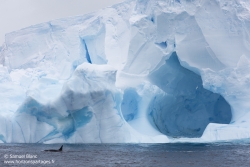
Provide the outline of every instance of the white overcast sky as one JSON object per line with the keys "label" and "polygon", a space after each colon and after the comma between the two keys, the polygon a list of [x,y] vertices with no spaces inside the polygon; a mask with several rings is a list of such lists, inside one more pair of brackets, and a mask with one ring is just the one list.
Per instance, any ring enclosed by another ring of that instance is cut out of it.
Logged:
{"label": "white overcast sky", "polygon": [[0,0],[0,46],[3,44],[5,34],[10,32],[15,31],[28,26],[60,18],[71,16],[80,15],[99,10],[100,9],[123,1],[125,0]]}

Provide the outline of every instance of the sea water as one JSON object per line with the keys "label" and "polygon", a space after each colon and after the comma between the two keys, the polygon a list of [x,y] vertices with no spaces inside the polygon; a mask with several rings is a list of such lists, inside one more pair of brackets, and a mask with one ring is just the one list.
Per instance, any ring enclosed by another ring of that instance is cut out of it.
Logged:
{"label": "sea water", "polygon": [[61,152],[47,152],[42,150],[53,149],[59,149],[62,144],[0,144],[0,155],[1,159],[0,166],[44,166],[64,166],[71,167],[82,166],[86,167],[99,166],[121,166],[144,167],[148,166],[157,167],[186,167],[190,166],[195,167],[212,167],[210,166],[226,167],[230,166],[237,167],[250,166],[250,143],[226,143],[204,144],[184,144],[178,143],[180,144],[64,144],[63,151]]}

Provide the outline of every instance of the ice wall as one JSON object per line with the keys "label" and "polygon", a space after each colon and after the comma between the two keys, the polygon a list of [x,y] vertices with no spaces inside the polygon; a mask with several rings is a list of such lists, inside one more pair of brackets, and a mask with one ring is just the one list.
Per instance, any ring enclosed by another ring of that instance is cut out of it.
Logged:
{"label": "ice wall", "polygon": [[249,90],[250,26],[250,2],[246,0],[229,1],[223,0],[128,0],[120,4],[86,15],[56,20],[29,27],[6,35],[5,41],[0,50],[0,117],[1,121],[0,134],[0,141],[5,142],[27,143],[42,142],[48,143],[63,142],[71,143],[94,142],[121,142],[209,142],[240,139],[246,139],[250,137]]}

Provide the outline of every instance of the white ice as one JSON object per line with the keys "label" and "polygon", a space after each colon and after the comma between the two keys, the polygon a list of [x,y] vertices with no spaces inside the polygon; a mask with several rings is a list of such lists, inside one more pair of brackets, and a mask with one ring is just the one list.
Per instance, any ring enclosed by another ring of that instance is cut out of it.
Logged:
{"label": "white ice", "polygon": [[250,74],[250,2],[246,0],[143,0],[128,0],[122,3],[90,14],[51,21],[6,34],[5,42],[0,48],[0,141],[6,143],[33,143],[37,142],[46,143],[134,143],[145,142],[149,143],[170,142],[209,142],[243,140],[250,138]]}

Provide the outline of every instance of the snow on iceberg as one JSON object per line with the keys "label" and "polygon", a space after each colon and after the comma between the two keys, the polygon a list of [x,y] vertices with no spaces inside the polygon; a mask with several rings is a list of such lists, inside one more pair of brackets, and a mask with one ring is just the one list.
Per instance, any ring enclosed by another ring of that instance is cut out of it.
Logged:
{"label": "snow on iceberg", "polygon": [[5,43],[0,48],[0,106],[0,141],[4,143],[33,143],[37,142],[46,143],[129,143],[147,142],[151,143],[164,142],[210,142],[250,138],[250,107],[249,103],[250,37],[250,3],[246,0],[231,1],[221,0],[127,0],[127,1],[99,11],[85,15],[56,20],[29,27],[6,35]]}

